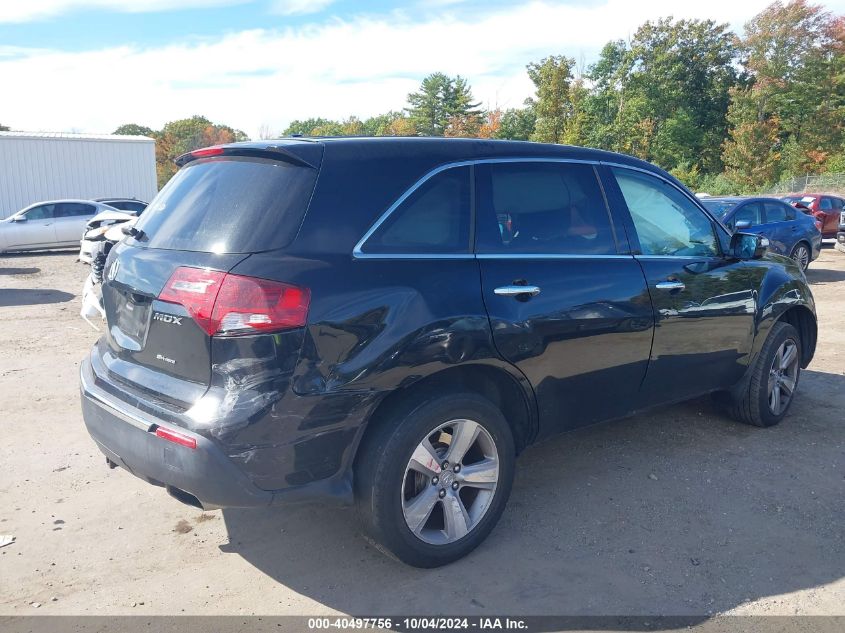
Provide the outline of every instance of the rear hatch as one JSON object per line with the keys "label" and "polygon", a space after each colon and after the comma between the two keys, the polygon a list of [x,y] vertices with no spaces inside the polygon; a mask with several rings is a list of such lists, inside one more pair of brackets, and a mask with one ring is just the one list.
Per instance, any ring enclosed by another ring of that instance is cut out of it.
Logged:
{"label": "rear hatch", "polygon": [[103,295],[108,330],[98,347],[102,369],[123,384],[180,407],[187,407],[206,391],[211,379],[212,337],[257,334],[303,325],[308,301],[307,292],[285,284],[229,274],[233,267],[254,253],[284,248],[293,240],[303,220],[319,171],[322,145],[295,141],[293,147],[252,149],[239,146],[201,150],[183,159],[185,165],[164,187],[135,225],[135,233],[113,249],[105,268]]}

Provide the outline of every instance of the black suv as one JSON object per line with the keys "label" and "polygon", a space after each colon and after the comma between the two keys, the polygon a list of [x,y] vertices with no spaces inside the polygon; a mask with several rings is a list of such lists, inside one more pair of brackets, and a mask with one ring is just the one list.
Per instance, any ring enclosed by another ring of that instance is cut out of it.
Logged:
{"label": "black suv", "polygon": [[371,138],[367,139],[295,139],[235,144],[199,150],[178,159],[182,168],[156,197],[128,237],[109,254],[103,288],[108,327],[80,368],[84,423],[109,462],[167,490],[178,499],[200,507],[259,506],[301,499],[332,499],[357,504],[370,535],[388,551],[413,566],[438,566],[467,554],[493,530],[510,494],[516,454],[543,436],[712,392],[739,421],[766,427],[781,421],[793,397],[800,370],[811,361],[817,340],[814,301],[801,270],[790,259],[766,254],[765,237],[728,232],[677,180],[650,164],[625,156],[583,148],[484,140]]}

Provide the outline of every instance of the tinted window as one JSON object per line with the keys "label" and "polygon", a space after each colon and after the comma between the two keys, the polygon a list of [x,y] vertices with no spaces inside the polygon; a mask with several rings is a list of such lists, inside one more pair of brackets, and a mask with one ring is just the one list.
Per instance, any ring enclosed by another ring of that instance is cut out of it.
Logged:
{"label": "tinted window", "polygon": [[762,223],[762,204],[755,202],[753,203],[749,203],[737,209],[730,221],[731,228],[736,228],[738,222],[748,222],[749,227],[758,225]]}
{"label": "tinted window", "polygon": [[361,250],[366,253],[429,254],[468,253],[471,217],[471,201],[469,167],[460,167],[446,170],[434,175],[414,191],[399,205],[367,240]]}
{"label": "tinted window", "polygon": [[28,221],[37,220],[52,219],[54,216],[54,210],[56,205],[51,204],[49,205],[42,205],[29,210],[25,214]]}
{"label": "tinted window", "polygon": [[95,206],[81,203],[61,203],[56,205],[55,213],[55,217],[60,218],[76,217],[88,215],[92,215],[95,211]]}
{"label": "tinted window", "polygon": [[551,254],[616,254],[616,246],[608,212],[594,169],[590,164],[525,162],[521,163],[494,163],[477,169],[477,176],[482,184],[482,194],[479,201],[479,231],[477,250],[482,253]]}
{"label": "tinted window", "polygon": [[765,207],[766,219],[767,223],[784,222],[795,218],[795,212],[794,208],[784,204],[773,202],[766,202]]}
{"label": "tinted window", "polygon": [[671,185],[659,179],[640,172],[615,168],[613,172],[620,187],[634,224],[639,239],[641,252],[646,255],[681,256],[716,256],[719,252],[712,222],[692,201]]}
{"label": "tinted window", "polygon": [[136,226],[148,236],[148,246],[154,248],[227,253],[254,252],[284,247],[294,238],[301,224],[315,183],[316,170],[265,159],[227,158],[202,160],[190,163],[175,175],[149,205]]}
{"label": "tinted window", "polygon": [[823,197],[820,199],[819,208],[822,210],[832,210],[833,206],[831,198],[827,197]]}

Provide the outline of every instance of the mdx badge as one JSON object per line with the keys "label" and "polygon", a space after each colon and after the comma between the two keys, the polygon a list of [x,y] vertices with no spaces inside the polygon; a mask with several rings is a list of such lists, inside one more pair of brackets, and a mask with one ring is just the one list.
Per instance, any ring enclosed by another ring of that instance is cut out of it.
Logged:
{"label": "mdx badge", "polygon": [[177,316],[165,313],[155,312],[153,314],[153,320],[158,321],[169,324],[177,325],[181,326],[183,317],[181,316]]}

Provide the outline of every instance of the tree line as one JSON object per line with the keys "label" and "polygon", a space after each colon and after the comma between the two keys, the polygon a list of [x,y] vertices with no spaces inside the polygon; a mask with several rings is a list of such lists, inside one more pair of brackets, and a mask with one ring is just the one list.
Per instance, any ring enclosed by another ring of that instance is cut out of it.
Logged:
{"label": "tree line", "polygon": [[747,23],[741,35],[734,34],[727,25],[708,20],[675,20],[671,17],[643,23],[629,41],[608,41],[594,64],[579,70],[573,58],[556,54],[528,64],[526,71],[536,90],[520,108],[480,108],[465,77],[434,73],[422,80],[419,90],[408,95],[406,108],[363,120],[353,116],[339,121],[320,118],[293,121],[281,134],[313,136],[358,135],[416,135],[508,139],[590,146],[634,155],[664,167],[693,188],[719,193],[759,191],[800,174],[845,171],[844,121],[845,109],[845,18],[804,0],[772,3]]}
{"label": "tree line", "polygon": [[[595,63],[580,69],[573,58],[555,54],[528,64],[525,69],[536,91],[518,108],[481,107],[466,78],[437,72],[424,78],[418,90],[409,94],[405,108],[363,119],[353,116],[340,120],[321,118],[294,121],[279,135],[328,136],[433,136],[525,140],[586,146],[630,154],[662,166],[692,188],[714,194],[758,192],[805,173],[845,172],[845,18],[807,0],[775,1],[748,22],[739,36],[713,20],[676,20],[670,17],[643,23],[630,39],[607,42]],[[175,171],[174,158],[184,152],[214,144],[248,139],[243,132],[198,116],[167,123],[160,131],[131,123],[118,127],[116,134],[140,134],[155,137],[159,186],[163,185]],[[260,137],[275,137],[264,125]]]}

